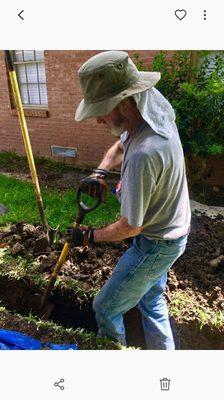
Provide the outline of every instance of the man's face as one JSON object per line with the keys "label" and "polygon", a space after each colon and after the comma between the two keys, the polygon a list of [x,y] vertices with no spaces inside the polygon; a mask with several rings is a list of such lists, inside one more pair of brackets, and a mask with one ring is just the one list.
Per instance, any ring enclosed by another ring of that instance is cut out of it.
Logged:
{"label": "man's face", "polygon": [[118,137],[119,136],[126,130],[127,130],[127,119],[124,115],[123,116],[119,110],[119,106],[116,106],[109,114],[105,116],[97,117],[97,122],[106,124],[111,131],[111,133]]}

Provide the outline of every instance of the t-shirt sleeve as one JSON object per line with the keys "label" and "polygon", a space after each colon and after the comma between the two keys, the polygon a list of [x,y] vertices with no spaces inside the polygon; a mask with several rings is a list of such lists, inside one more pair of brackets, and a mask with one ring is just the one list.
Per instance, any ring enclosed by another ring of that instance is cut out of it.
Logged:
{"label": "t-shirt sleeve", "polygon": [[130,226],[137,227],[141,227],[143,224],[145,215],[149,206],[150,200],[153,193],[155,189],[155,178],[153,178],[148,157],[143,154],[134,154],[128,161],[122,177],[121,202],[121,216],[126,217]]}

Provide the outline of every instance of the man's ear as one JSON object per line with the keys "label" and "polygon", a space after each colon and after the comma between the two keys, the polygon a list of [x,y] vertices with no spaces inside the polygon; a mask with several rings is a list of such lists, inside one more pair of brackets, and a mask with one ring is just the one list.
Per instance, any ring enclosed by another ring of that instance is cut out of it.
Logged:
{"label": "man's ear", "polygon": [[132,100],[133,98],[131,97],[129,97],[125,99],[119,104],[119,110],[122,115],[126,115],[127,113],[130,109],[132,105]]}

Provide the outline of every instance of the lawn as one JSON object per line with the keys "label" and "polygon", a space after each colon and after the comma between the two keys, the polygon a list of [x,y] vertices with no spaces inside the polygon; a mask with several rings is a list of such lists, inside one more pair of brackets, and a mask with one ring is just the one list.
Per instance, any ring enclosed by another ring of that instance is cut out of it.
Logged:
{"label": "lawn", "polygon": [[[6,205],[10,212],[5,216],[0,216],[0,223],[14,223],[23,220],[25,220],[30,223],[40,223],[36,199],[33,185],[31,183],[23,181],[0,174],[0,202]],[[46,215],[48,222],[51,227],[55,227],[59,225],[62,232],[74,221],[77,212],[76,203],[76,194],[74,190],[68,190],[64,192],[57,190],[42,189],[42,194]],[[97,227],[106,225],[116,220],[119,216],[119,203],[114,195],[109,195],[108,199],[106,204],[101,204],[98,209],[86,216],[84,224],[88,225],[98,226]]]}

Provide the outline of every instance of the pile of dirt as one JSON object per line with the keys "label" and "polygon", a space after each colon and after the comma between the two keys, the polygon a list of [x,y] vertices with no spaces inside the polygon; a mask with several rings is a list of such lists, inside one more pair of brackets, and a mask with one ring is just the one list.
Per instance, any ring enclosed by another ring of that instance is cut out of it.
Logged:
{"label": "pile of dirt", "polygon": [[[178,291],[183,291],[196,299],[199,304],[211,307],[214,311],[219,310],[224,310],[224,263],[222,262],[216,267],[209,265],[211,260],[224,253],[224,223],[221,217],[214,219],[209,218],[205,215],[193,215],[191,232],[185,253],[175,264],[169,273],[166,294],[168,301],[171,301],[172,293]],[[92,248],[80,248],[71,250],[67,259],[60,273],[60,276],[78,281],[87,295],[92,296],[105,282],[110,276],[115,265],[122,254],[126,251],[130,244],[130,241],[120,243],[97,245]],[[61,233],[55,244],[38,253],[35,246],[36,240],[40,238],[44,235],[42,226],[34,226],[21,221],[19,223],[12,225],[8,231],[0,233],[0,242],[9,246],[11,250],[11,254],[15,257],[19,255],[25,258],[33,257],[37,260],[38,270],[43,274],[44,280],[51,273],[59,256],[65,242],[65,238]]]}
{"label": "pile of dirt", "polygon": [[180,290],[185,292],[192,296],[203,306],[207,305],[215,311],[224,310],[224,262],[222,261],[215,266],[210,265],[210,261],[216,258],[224,253],[224,218],[219,214],[214,220],[205,215],[193,215],[192,222],[191,231],[185,253],[175,264],[174,268],[169,272],[167,294],[168,301],[172,295],[172,291]]}
{"label": "pile of dirt", "polygon": [[[79,281],[84,292],[90,294],[101,288],[112,272],[113,268],[120,257],[129,246],[127,243],[116,243],[112,245],[104,244],[92,247],[74,248],[70,250],[68,257],[61,270],[59,276]],[[8,230],[4,232],[0,232],[0,247],[9,246],[12,257],[20,256],[30,260],[35,258],[38,268],[38,272],[43,273],[44,280],[53,270],[66,240],[64,235],[59,233],[58,238],[54,244],[45,248],[45,249],[39,252],[39,240],[45,236],[43,228],[40,224],[35,226],[22,221],[10,226]]]}
{"label": "pile of dirt", "polygon": [[[41,225],[35,226],[22,221],[11,226],[9,230],[0,232],[0,242],[2,243],[2,247],[4,247],[4,243],[7,243],[11,248],[11,254],[14,256],[20,255],[23,256],[29,256],[32,254],[37,254],[37,244],[40,239],[45,237],[45,233],[43,228]],[[49,252],[50,248],[48,248],[45,250]]]}

